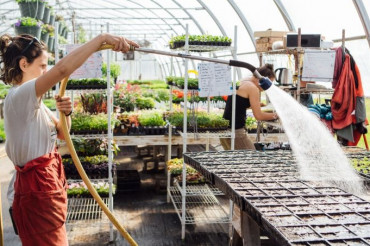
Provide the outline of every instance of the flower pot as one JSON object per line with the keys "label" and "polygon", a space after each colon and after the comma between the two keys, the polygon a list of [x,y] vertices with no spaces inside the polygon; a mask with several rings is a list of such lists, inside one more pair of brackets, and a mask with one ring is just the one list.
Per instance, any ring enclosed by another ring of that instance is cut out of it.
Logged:
{"label": "flower pot", "polygon": [[48,44],[48,50],[51,52],[55,51],[54,50],[54,37],[49,37]]}
{"label": "flower pot", "polygon": [[48,44],[49,37],[49,33],[43,33],[45,34],[41,33],[41,40],[46,44]]}
{"label": "flower pot", "polygon": [[43,17],[42,19],[43,23],[49,23],[50,19],[50,16],[51,8],[45,8]]}
{"label": "flower pot", "polygon": [[40,39],[41,35],[41,27],[39,26],[14,26],[16,35],[27,34],[31,35]]}
{"label": "flower pot", "polygon": [[25,2],[19,3],[19,6],[22,18],[23,17],[31,17],[40,20],[43,18],[45,7],[45,3],[43,2],[38,1],[36,2]]}
{"label": "flower pot", "polygon": [[55,22],[55,15],[50,15],[50,18],[48,23],[53,26],[54,26]]}
{"label": "flower pot", "polygon": [[58,32],[58,34],[62,35],[64,27],[64,23],[63,25],[60,21],[59,23]]}

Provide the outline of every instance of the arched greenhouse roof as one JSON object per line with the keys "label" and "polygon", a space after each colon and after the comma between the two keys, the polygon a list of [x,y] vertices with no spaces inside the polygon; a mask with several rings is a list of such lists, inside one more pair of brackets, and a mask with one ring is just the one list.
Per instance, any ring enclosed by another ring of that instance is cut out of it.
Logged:
{"label": "arched greenhouse roof", "polygon": [[[236,56],[238,60],[247,61],[255,65],[259,64],[258,56],[255,50],[256,41],[253,35],[255,31],[273,30],[297,32],[299,27],[302,34],[321,34],[327,41],[334,41],[334,47],[342,45],[342,30],[345,30],[345,45],[354,57],[360,69],[366,95],[370,95],[370,22],[369,18],[370,6],[370,0],[309,0],[194,0],[142,0],[138,1],[130,0],[100,0],[88,1],[66,0],[50,0],[49,4],[53,7],[56,14],[63,16],[69,30],[67,38],[69,43],[74,43],[83,30],[86,34],[87,39],[107,30],[109,22],[109,31],[137,41],[142,45],[161,50],[169,49],[168,44],[171,37],[184,34],[187,24],[190,35],[205,34],[227,36],[233,39],[233,47],[236,47]],[[19,4],[14,0],[0,0],[0,13],[1,19],[0,34],[9,33],[14,35],[14,24],[20,16]],[[171,70],[170,63],[174,64],[172,69],[175,74],[182,74],[182,60],[176,57],[171,63],[171,58],[163,56],[152,56],[161,68],[162,77],[168,75]],[[215,52],[211,54],[205,54],[226,59],[232,59],[233,50],[227,50],[222,52]],[[247,71],[241,71],[240,76],[244,76]],[[192,61],[191,66],[195,67],[197,65]]]}

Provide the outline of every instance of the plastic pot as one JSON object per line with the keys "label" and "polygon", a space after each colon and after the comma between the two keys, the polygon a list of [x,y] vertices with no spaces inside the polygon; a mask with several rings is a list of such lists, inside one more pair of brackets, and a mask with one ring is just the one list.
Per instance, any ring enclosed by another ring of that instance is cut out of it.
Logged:
{"label": "plastic pot", "polygon": [[45,4],[46,3],[37,1],[38,2],[23,2],[19,3],[19,6],[22,18],[23,17],[31,17],[36,19],[39,20],[43,19],[44,12],[45,8]]}
{"label": "plastic pot", "polygon": [[41,37],[41,27],[37,26],[14,26],[16,35],[24,34],[28,34],[38,38],[39,40]]}

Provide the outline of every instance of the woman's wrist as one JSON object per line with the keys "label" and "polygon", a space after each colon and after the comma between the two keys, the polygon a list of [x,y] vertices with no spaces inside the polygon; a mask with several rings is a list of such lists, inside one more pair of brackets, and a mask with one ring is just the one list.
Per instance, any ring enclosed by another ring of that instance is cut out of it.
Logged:
{"label": "woman's wrist", "polygon": [[72,109],[69,113],[65,113],[64,111],[64,113],[66,117],[70,116],[73,112],[73,111]]}
{"label": "woman's wrist", "polygon": [[278,119],[278,117],[277,113],[273,113],[273,119],[276,120]]}

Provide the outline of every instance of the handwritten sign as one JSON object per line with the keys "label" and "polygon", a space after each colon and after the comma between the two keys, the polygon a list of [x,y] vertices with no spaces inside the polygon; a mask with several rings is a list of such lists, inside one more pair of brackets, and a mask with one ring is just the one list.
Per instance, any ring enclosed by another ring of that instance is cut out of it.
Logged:
{"label": "handwritten sign", "polygon": [[303,65],[302,80],[306,81],[310,81],[331,82],[333,79],[335,59],[335,51],[333,50],[324,51],[316,50],[305,50],[303,61]]}
{"label": "handwritten sign", "polygon": [[[92,54],[82,66],[77,69],[71,74],[70,78],[74,79],[89,78],[98,78],[102,77],[102,71],[101,71],[103,59],[101,51]],[[66,50],[67,54],[71,52],[75,49],[82,45],[79,44],[72,44],[70,45],[66,45]]]}
{"label": "handwritten sign", "polygon": [[199,63],[198,65],[199,77],[198,75],[199,96],[202,97],[214,96],[231,95],[232,93],[231,69],[231,67],[223,64],[211,63]]}

